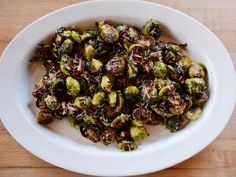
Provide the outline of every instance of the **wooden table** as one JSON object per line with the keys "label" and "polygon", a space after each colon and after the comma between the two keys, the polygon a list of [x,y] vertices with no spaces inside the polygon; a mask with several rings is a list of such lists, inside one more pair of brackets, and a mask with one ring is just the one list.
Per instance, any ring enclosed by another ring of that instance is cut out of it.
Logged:
{"label": "wooden table", "polygon": [[[230,121],[222,133],[214,142],[201,152],[190,159],[171,168],[158,172],[142,176],[157,177],[236,177],[236,110],[232,116]],[[197,19],[211,29],[223,42],[229,51],[236,65],[236,0],[152,0],[156,2],[175,8],[184,12]],[[54,166],[43,161],[31,154],[19,145],[9,134],[0,121],[0,177],[56,177],[60,176],[67,177],[81,177],[86,175],[77,174]],[[75,0],[55,1],[57,0],[42,0],[38,1],[30,0],[0,0],[0,52],[1,54],[12,38],[24,27],[38,18],[56,9],[78,2]]]}

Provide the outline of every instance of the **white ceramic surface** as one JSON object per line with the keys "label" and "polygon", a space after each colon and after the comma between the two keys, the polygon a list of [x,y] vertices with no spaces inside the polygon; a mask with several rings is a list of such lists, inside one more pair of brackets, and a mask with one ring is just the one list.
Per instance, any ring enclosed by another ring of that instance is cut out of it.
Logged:
{"label": "white ceramic surface", "polygon": [[[24,147],[33,154],[46,161],[63,168],[73,171],[86,174],[105,176],[118,176],[142,174],[160,170],[169,167],[189,158],[200,151],[213,141],[222,130],[228,121],[232,112],[235,103],[236,93],[236,82],[234,68],[228,52],[216,36],[208,29],[200,23],[192,18],[176,10],[157,4],[141,1],[115,1],[103,0],[101,1],[92,1],[73,5],[53,12],[37,20],[22,30],[11,42],[5,50],[1,57],[0,64],[0,116],[3,123],[13,137]],[[83,29],[93,26],[95,21],[102,19],[129,24],[141,27],[142,24],[150,18],[156,19],[162,23],[170,34],[179,42],[187,42],[189,55],[202,62],[207,66],[209,73],[210,98],[207,103],[201,116],[198,120],[193,122],[184,129],[176,133],[170,134],[163,128],[159,126],[150,128],[151,136],[139,145],[139,149],[132,152],[122,152],[113,146],[106,147],[99,144],[93,144],[81,137],[78,131],[70,127],[66,122],[58,121],[47,127],[39,126],[35,120],[35,109],[32,103],[33,101],[31,94],[34,84],[40,75],[36,66],[30,66],[28,62],[33,50],[37,43],[60,27],[72,24],[78,24]]]}

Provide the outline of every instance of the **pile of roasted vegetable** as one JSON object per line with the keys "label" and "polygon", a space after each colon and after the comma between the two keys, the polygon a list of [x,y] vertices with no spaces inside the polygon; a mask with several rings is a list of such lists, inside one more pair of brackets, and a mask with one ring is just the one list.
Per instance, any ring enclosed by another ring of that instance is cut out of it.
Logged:
{"label": "pile of roasted vegetable", "polygon": [[137,28],[123,24],[116,25],[112,25],[104,21],[96,22],[96,29],[82,32],[78,29],[74,27],[60,28],[49,43],[40,43],[36,49],[35,55],[32,61],[38,61],[42,62],[46,72],[41,81],[37,84],[32,94],[36,99],[36,105],[40,110],[37,119],[38,123],[43,124],[47,124],[51,122],[55,119],[61,119],[66,118],[72,126],[80,128],[81,134],[85,137],[94,142],[101,142],[106,145],[117,142],[118,148],[124,151],[130,151],[137,148],[137,142],[143,140],[148,134],[145,125],[164,125],[172,132],[178,131],[186,125],[189,121],[197,119],[201,113],[202,107],[208,98],[207,79],[207,70],[203,64],[194,61],[189,57],[183,54],[183,51],[187,45],[160,41],[161,27],[157,21],[151,19],[145,23],[142,29]]}

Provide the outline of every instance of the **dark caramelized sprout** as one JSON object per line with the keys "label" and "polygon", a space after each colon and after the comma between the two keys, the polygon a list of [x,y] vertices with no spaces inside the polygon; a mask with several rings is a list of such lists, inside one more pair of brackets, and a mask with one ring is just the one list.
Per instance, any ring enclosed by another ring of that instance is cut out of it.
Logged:
{"label": "dark caramelized sprout", "polygon": [[82,136],[93,142],[100,142],[105,145],[109,145],[113,143],[117,143],[119,149],[123,151],[131,151],[138,148],[137,142],[140,142],[148,136],[148,125],[154,126],[159,124],[164,126],[172,132],[180,130],[186,126],[188,122],[198,119],[201,114],[204,105],[209,98],[207,69],[205,65],[193,60],[191,57],[187,56],[185,50],[188,44],[179,44],[173,41],[166,41],[165,38],[159,38],[161,34],[161,27],[160,23],[153,19],[149,19],[144,25],[142,29],[126,24],[114,24],[103,21],[97,22],[95,28],[82,31],[75,27],[63,27],[58,30],[48,42],[42,42],[38,44],[32,61],[38,61],[42,63],[45,70],[45,74],[36,86],[32,93],[36,100],[36,105],[39,109],[37,120],[39,124],[46,124],[50,123],[55,119],[67,119],[68,123],[74,128],[79,128]]}

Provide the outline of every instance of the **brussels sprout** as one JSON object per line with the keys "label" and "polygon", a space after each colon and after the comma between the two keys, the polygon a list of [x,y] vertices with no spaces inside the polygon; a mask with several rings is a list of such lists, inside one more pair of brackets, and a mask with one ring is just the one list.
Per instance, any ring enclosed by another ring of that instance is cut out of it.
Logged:
{"label": "brussels sprout", "polygon": [[108,145],[115,141],[116,137],[116,132],[111,128],[106,128],[102,133],[100,138],[102,143],[105,145]]}
{"label": "brussels sprout", "polygon": [[123,114],[121,114],[114,119],[111,123],[111,127],[117,129],[121,128],[129,119],[130,118],[126,115],[122,113]]}
{"label": "brussels sprout", "polygon": [[175,43],[167,43],[166,45],[166,49],[176,54],[177,54],[181,53],[181,49],[180,45],[179,45]]}
{"label": "brussels sprout", "polygon": [[115,28],[108,24],[105,24],[103,20],[102,22],[99,22],[99,24],[100,34],[103,40],[108,43],[113,43],[118,40],[119,36],[119,34],[117,30]]}
{"label": "brussels sprout", "polygon": [[163,59],[166,63],[171,64],[173,65],[176,61],[176,57],[174,53],[170,51],[168,51],[165,55]]}
{"label": "brussels sprout", "polygon": [[89,64],[88,69],[89,69],[91,73],[97,73],[101,71],[102,69],[103,63],[100,61],[96,59],[92,59],[90,63],[89,61]]}
{"label": "brussels sprout", "polygon": [[194,102],[196,105],[200,105],[200,106],[205,102],[206,102],[209,97],[209,94],[207,90],[205,90],[199,93],[194,95]]}
{"label": "brussels sprout", "polygon": [[144,123],[146,123],[140,120],[134,119],[132,121],[132,125],[140,127],[144,126]]}
{"label": "brussels sprout", "polygon": [[133,140],[136,141],[140,141],[147,137],[148,135],[148,133],[145,127],[141,126],[143,127],[139,126],[132,126],[130,129],[130,134]]}
{"label": "brussels sprout", "polygon": [[104,91],[109,92],[111,92],[112,86],[111,81],[107,76],[103,76],[102,79],[101,83],[101,87]]}
{"label": "brussels sprout", "polygon": [[62,35],[65,37],[70,37],[71,36],[71,32],[73,31],[69,30],[66,30],[64,31],[63,31]]}
{"label": "brussels sprout", "polygon": [[142,84],[141,89],[141,94],[143,98],[148,100],[153,101],[158,99],[158,91],[156,87],[154,82],[149,82],[151,83],[146,83]]}
{"label": "brussels sprout", "polygon": [[175,132],[181,129],[184,121],[182,120],[184,119],[179,116],[173,116],[175,117],[168,118],[166,122],[166,126],[169,130],[170,129],[171,132]]}
{"label": "brussels sprout", "polygon": [[141,107],[137,107],[139,108],[134,109],[132,113],[132,116],[134,120],[142,121],[142,122],[146,123],[153,115],[152,111],[147,108]]}
{"label": "brussels sprout", "polygon": [[203,78],[204,78],[206,74],[205,73],[204,69],[201,64],[195,63],[189,68],[189,76],[192,78],[196,77]]}
{"label": "brussels sprout", "polygon": [[206,89],[205,81],[201,78],[189,78],[191,79],[186,79],[185,82],[185,84],[189,93],[192,94],[196,94],[200,93]]}
{"label": "brussels sprout", "polygon": [[145,23],[143,27],[142,31],[144,35],[150,35],[156,38],[157,36],[158,38],[161,34],[161,29],[160,24],[155,20],[151,19]]}
{"label": "brussels sprout", "polygon": [[164,117],[165,118],[169,118],[175,115],[176,114],[171,113],[167,111],[165,111],[157,107],[152,107],[152,110],[157,114],[160,116]]}
{"label": "brussels sprout", "polygon": [[112,91],[112,92],[108,94],[108,100],[110,107],[115,107],[116,106],[117,98],[117,93],[114,91]]}
{"label": "brussels sprout", "polygon": [[199,107],[195,107],[193,108],[188,111],[187,111],[186,115],[188,119],[193,120],[195,120],[200,116],[201,112],[201,108]]}
{"label": "brussels sprout", "polygon": [[41,110],[38,114],[37,118],[37,122],[40,124],[44,124],[43,125],[51,123],[54,119],[54,116],[47,110]]}
{"label": "brussels sprout", "polygon": [[96,126],[91,124],[85,124],[80,126],[80,131],[82,135],[83,136],[87,138],[93,142],[95,143],[96,142],[100,141],[101,130]]}
{"label": "brussels sprout", "polygon": [[65,74],[65,75],[69,75],[69,72],[70,68],[68,64],[68,55],[64,55],[61,57],[60,64],[60,68],[61,72]]}
{"label": "brussels sprout", "polygon": [[153,47],[155,44],[155,39],[153,37],[149,36],[142,36],[140,40],[139,39],[138,44],[144,47],[149,48]]}
{"label": "brussels sprout", "polygon": [[82,41],[83,41],[90,38],[95,37],[99,34],[98,33],[97,31],[90,30],[88,31],[82,32],[84,33],[80,36]]}
{"label": "brussels sprout", "polygon": [[120,34],[126,32],[127,32],[128,28],[129,28],[128,25],[124,24],[120,24],[116,26],[116,28],[119,33]]}
{"label": "brussels sprout", "polygon": [[133,63],[129,62],[128,63],[128,72],[127,70],[128,77],[129,79],[134,78],[136,77],[138,73],[138,69]]}
{"label": "brussels sprout", "polygon": [[61,56],[65,54],[67,54],[71,52],[73,47],[73,43],[70,39],[66,39],[62,44],[58,50],[59,55]]}
{"label": "brussels sprout", "polygon": [[123,140],[122,141],[118,143],[118,148],[123,151],[132,151],[137,149],[138,147],[138,146],[135,142],[131,141]]}
{"label": "brussels sprout", "polygon": [[90,45],[89,45],[85,47],[84,55],[87,60],[91,60],[93,58],[95,51],[94,47]]}
{"label": "brussels sprout", "polygon": [[75,79],[71,77],[67,77],[66,80],[67,93],[72,96],[75,97],[79,94],[80,90],[80,83]]}
{"label": "brussels sprout", "polygon": [[179,94],[176,92],[169,94],[168,96],[168,100],[171,104],[175,105],[178,105],[182,103],[183,101]]}
{"label": "brussels sprout", "polygon": [[129,86],[124,89],[124,94],[127,99],[130,99],[138,95],[140,91],[139,90],[136,86]]}
{"label": "brussels sprout", "polygon": [[100,91],[96,93],[95,93],[92,99],[92,103],[93,105],[98,107],[99,106],[101,105],[105,97],[105,93]]}
{"label": "brussels sprout", "polygon": [[48,95],[44,100],[48,108],[52,110],[56,110],[59,106],[59,105],[55,96]]}
{"label": "brussels sprout", "polygon": [[120,112],[124,104],[124,99],[121,93],[122,92],[117,91],[117,93],[118,97],[116,98],[118,98],[117,101],[116,108],[115,106],[114,112],[116,113]]}
{"label": "brussels sprout", "polygon": [[159,97],[162,97],[164,95],[168,95],[175,92],[175,89],[174,85],[166,85],[168,86],[164,86],[163,89],[162,87],[158,94]]}
{"label": "brussels sprout", "polygon": [[98,122],[95,118],[94,116],[90,115],[85,115],[83,118],[84,122],[86,122],[86,123],[95,125],[99,123]]}
{"label": "brussels sprout", "polygon": [[125,61],[123,57],[112,57],[114,58],[110,59],[106,65],[106,70],[111,73],[115,75],[119,75],[123,74],[125,67]]}
{"label": "brussels sprout", "polygon": [[133,27],[129,27],[128,29],[128,33],[129,37],[135,41],[139,39],[140,35],[138,30],[137,29]]}
{"label": "brussels sprout", "polygon": [[76,128],[76,120],[73,116],[69,116],[68,115],[67,120],[71,127]]}
{"label": "brussels sprout", "polygon": [[169,113],[176,114],[183,114],[184,111],[186,107],[186,103],[183,103],[179,104],[170,106],[169,111],[171,112]]}
{"label": "brussels sprout", "polygon": [[183,68],[188,69],[192,66],[192,59],[190,57],[185,56],[181,57],[181,58],[178,62],[178,64],[182,66]]}
{"label": "brussels sprout", "polygon": [[82,109],[84,109],[90,106],[91,104],[91,98],[87,96],[79,96],[81,97],[76,97],[74,102],[77,107],[77,108]]}
{"label": "brussels sprout", "polygon": [[155,77],[160,78],[164,78],[166,76],[167,72],[167,68],[165,64],[161,62],[157,61],[159,62],[155,62],[154,64],[153,71]]}
{"label": "brussels sprout", "polygon": [[71,36],[77,43],[81,43],[82,41],[81,37],[78,32],[74,31],[71,32]]}

